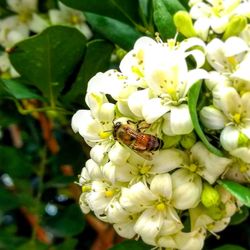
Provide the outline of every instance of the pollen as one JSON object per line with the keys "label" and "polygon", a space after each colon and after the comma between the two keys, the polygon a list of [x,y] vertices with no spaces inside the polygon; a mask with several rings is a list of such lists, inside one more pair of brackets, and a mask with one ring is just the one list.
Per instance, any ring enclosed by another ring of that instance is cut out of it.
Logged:
{"label": "pollen", "polygon": [[196,164],[193,163],[189,165],[189,170],[192,172],[196,172],[197,168],[198,168]]}
{"label": "pollen", "polygon": [[82,191],[83,193],[91,191],[91,187],[86,185],[83,185],[82,187]]}
{"label": "pollen", "polygon": [[74,24],[79,24],[81,21],[79,16],[77,15],[72,15],[70,19],[71,23]]}
{"label": "pollen", "polygon": [[241,173],[245,173],[249,170],[247,164],[242,163],[240,166],[240,171]]}
{"label": "pollen", "polygon": [[236,61],[235,57],[232,56],[227,58],[228,62],[232,67],[234,69],[235,69],[237,65],[237,61]]}
{"label": "pollen", "polygon": [[233,115],[233,121],[237,124],[239,124],[241,120],[241,114],[239,113],[237,113]]}
{"label": "pollen", "polygon": [[106,192],[105,190],[105,197],[109,198],[112,197],[113,197],[114,193],[115,192],[111,190],[107,190]]}
{"label": "pollen", "polygon": [[146,165],[144,167],[143,165],[140,169],[140,174],[142,174],[143,175],[148,173],[151,167],[152,166]]}
{"label": "pollen", "polygon": [[159,211],[161,211],[165,210],[166,207],[164,203],[160,203],[156,205],[156,209]]}
{"label": "pollen", "polygon": [[144,76],[143,72],[138,68],[140,67],[134,66],[131,67],[133,73],[137,74],[139,77],[144,77]]}
{"label": "pollen", "polygon": [[112,133],[107,131],[103,131],[98,134],[101,139],[107,139],[111,134]]}

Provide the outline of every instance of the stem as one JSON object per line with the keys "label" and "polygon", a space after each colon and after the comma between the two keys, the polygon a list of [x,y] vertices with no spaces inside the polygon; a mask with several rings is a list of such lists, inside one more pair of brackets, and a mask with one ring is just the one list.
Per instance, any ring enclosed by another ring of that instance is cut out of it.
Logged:
{"label": "stem", "polygon": [[73,112],[63,109],[64,108],[54,106],[54,107],[51,106],[47,107],[43,107],[39,108],[31,109],[28,110],[23,108],[20,103],[16,100],[14,100],[14,101],[19,112],[20,113],[24,115],[30,114],[34,112],[40,112],[53,111],[57,111],[65,114],[69,114],[72,115],[73,113]]}

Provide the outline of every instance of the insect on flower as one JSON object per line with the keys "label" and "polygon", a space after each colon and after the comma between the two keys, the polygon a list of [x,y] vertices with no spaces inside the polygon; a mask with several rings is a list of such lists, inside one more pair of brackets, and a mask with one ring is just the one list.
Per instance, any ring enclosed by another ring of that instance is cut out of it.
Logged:
{"label": "insect on flower", "polygon": [[115,140],[119,141],[122,144],[127,146],[140,156],[148,160],[152,160],[153,152],[159,150],[163,145],[163,141],[157,137],[150,134],[144,133],[137,127],[133,121],[127,120],[127,124],[123,124],[120,122],[116,122],[114,125],[114,130],[113,135]]}

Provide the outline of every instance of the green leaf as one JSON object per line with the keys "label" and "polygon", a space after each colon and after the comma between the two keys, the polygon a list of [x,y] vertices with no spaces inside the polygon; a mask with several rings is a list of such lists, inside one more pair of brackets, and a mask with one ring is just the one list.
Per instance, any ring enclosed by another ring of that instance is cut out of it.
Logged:
{"label": "green leaf", "polygon": [[195,130],[197,134],[209,151],[213,153],[218,156],[223,156],[223,153],[218,149],[211,144],[210,144],[203,131],[199,123],[199,120],[197,112],[197,104],[201,87],[201,82],[198,82],[191,87],[188,94],[188,102],[189,110],[193,124]]}
{"label": "green leaf", "polygon": [[244,206],[240,208],[240,211],[239,211],[232,216],[230,221],[230,225],[237,225],[241,223],[247,219],[249,215],[249,209],[245,206]]}
{"label": "green leaf", "polygon": [[62,243],[60,244],[55,246],[55,249],[62,250],[75,250],[76,248],[76,246],[78,242],[76,239],[69,238],[71,239],[67,239]]}
{"label": "green leaf", "polygon": [[90,78],[94,76],[96,73],[105,71],[108,69],[111,55],[114,48],[114,46],[110,43],[106,41],[102,40],[93,40],[87,44],[86,51],[86,55],[85,53],[83,64],[82,64],[78,74],[76,80],[73,85],[71,90],[66,94],[64,99],[67,101],[71,101],[76,99],[77,96],[81,96],[81,101],[83,100],[87,89],[87,84]]}
{"label": "green leaf", "polygon": [[186,10],[184,6],[179,2],[181,1],[175,0],[163,0],[164,3],[167,9],[171,15],[174,15],[177,11],[182,10]]}
{"label": "green leaf", "polygon": [[78,205],[76,203],[65,208],[64,210],[54,217],[50,219],[46,225],[52,233],[59,237],[68,237],[73,236],[78,234],[84,229],[85,225],[84,215],[82,213]]}
{"label": "green leaf", "polygon": [[8,173],[11,177],[22,178],[29,177],[32,172],[32,166],[25,155],[24,156],[20,149],[19,151],[18,149],[6,146],[0,146],[0,162],[1,162],[0,166],[0,170],[5,173]]}
{"label": "green leaf", "polygon": [[122,22],[131,23],[138,21],[138,0],[101,0],[103,1],[97,0],[80,0],[82,1],[76,0],[61,0],[63,3],[73,8],[81,10],[85,12],[89,12],[103,16],[105,16],[113,18],[118,20]]}
{"label": "green leaf", "polygon": [[179,1],[188,11],[190,8],[188,4],[190,0],[179,0]]}
{"label": "green leaf", "polygon": [[245,248],[235,245],[227,244],[213,249],[214,250],[247,250]]}
{"label": "green leaf", "polygon": [[26,85],[13,79],[0,79],[0,98],[3,97],[11,97],[17,99],[38,99],[42,100],[43,98],[40,96],[33,90]]}
{"label": "green leaf", "polygon": [[116,20],[111,18],[98,15],[89,13],[85,13],[86,17],[89,23],[91,24],[92,28],[101,34],[106,38],[114,43],[118,45],[122,48],[126,50],[131,50],[135,42],[142,34],[140,33],[132,27],[125,23]]}
{"label": "green leaf", "polygon": [[154,21],[159,32],[161,37],[165,40],[168,38],[172,38],[174,37],[176,33],[176,29],[174,24],[172,15],[170,13],[165,5],[164,1],[162,0],[153,0],[153,5],[154,11],[153,13]]}
{"label": "green leaf", "polygon": [[56,177],[46,183],[45,186],[46,188],[50,188],[52,187],[56,188],[60,188],[68,186],[68,185],[73,183],[76,178],[72,176],[66,176],[60,175]]}
{"label": "green leaf", "polygon": [[20,204],[18,199],[14,194],[9,191],[5,190],[4,188],[0,188],[0,211],[5,212],[9,210],[14,209],[20,206],[18,205]]}
{"label": "green leaf", "polygon": [[250,207],[250,188],[243,186],[240,184],[233,181],[227,180],[219,180],[218,183],[222,186],[234,196],[241,202],[248,207]]}
{"label": "green leaf", "polygon": [[77,29],[63,26],[51,26],[38,35],[34,36],[19,43],[14,47],[13,52],[10,53],[10,61],[18,72],[28,81],[35,86],[42,92],[44,96],[54,101],[63,88],[66,81],[71,74],[75,66],[79,63],[83,56],[86,40],[85,38]]}
{"label": "green leaf", "polygon": [[112,250],[125,250],[129,249],[136,250],[150,250],[152,247],[148,245],[147,245],[141,241],[130,240],[127,240],[123,241],[124,242],[118,244],[111,248],[109,249]]}

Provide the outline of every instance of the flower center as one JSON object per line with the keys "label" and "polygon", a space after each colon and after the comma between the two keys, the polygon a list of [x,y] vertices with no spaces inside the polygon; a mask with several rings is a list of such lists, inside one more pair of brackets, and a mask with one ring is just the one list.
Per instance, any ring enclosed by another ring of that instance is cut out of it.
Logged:
{"label": "flower center", "polygon": [[232,118],[233,122],[236,124],[240,124],[241,120],[241,114],[239,113],[237,113],[233,115]]}
{"label": "flower center", "polygon": [[82,187],[82,191],[83,193],[88,192],[89,192],[91,191],[91,187],[87,185],[83,185]]}
{"label": "flower center", "polygon": [[156,206],[156,209],[159,211],[164,211],[166,207],[166,206],[162,201],[160,204],[159,202]]}
{"label": "flower center", "polygon": [[106,190],[105,193],[105,197],[108,198],[115,196],[114,195],[114,191],[112,190]]}
{"label": "flower center", "polygon": [[70,23],[74,25],[81,23],[81,18],[77,15],[71,15],[70,19]]}
{"label": "flower center", "polygon": [[143,165],[145,166],[140,167],[139,172],[141,175],[144,175],[148,173],[152,166],[147,165]]}
{"label": "flower center", "polygon": [[98,134],[101,139],[105,139],[109,138],[109,135],[110,137],[112,133],[109,131],[103,131]]}
{"label": "flower center", "polygon": [[188,167],[191,172],[196,172],[196,171],[198,168],[199,167],[195,164],[193,163],[188,166],[190,167]]}

